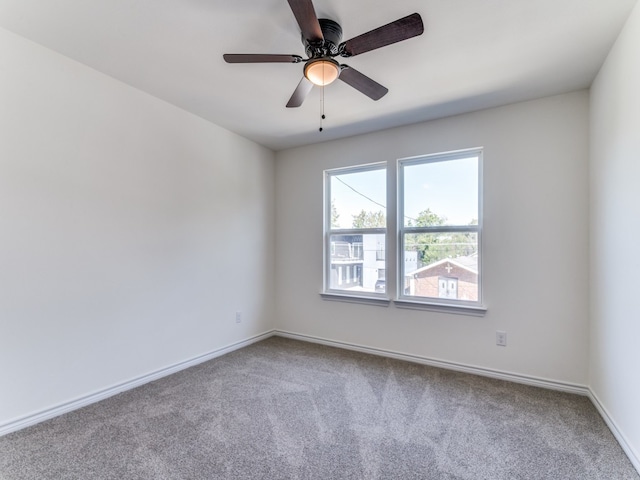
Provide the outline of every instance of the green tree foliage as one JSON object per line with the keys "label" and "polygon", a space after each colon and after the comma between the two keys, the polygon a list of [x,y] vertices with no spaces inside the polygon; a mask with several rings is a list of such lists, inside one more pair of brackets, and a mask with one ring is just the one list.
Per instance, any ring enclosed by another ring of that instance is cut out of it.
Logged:
{"label": "green tree foliage", "polygon": [[[444,225],[446,221],[446,217],[442,217],[433,212],[429,209],[421,211],[418,216],[415,220],[415,226],[421,227],[434,226],[439,226]],[[411,223],[408,224],[412,227]],[[410,223],[413,220],[409,220]]]}
{"label": "green tree foliage", "polygon": [[[471,255],[477,251],[477,238],[475,233],[433,232],[435,233],[425,233],[405,234],[405,251],[418,251],[418,267],[424,266],[446,258],[453,258]],[[386,218],[383,210],[375,212],[362,210],[359,214],[352,216],[352,228],[386,228]],[[420,212],[417,217],[408,219],[407,226],[412,227],[436,227],[446,225],[447,218],[427,209]],[[332,201],[332,226],[337,226],[338,215]],[[472,219],[468,225],[477,225],[477,219]]]}
{"label": "green tree foliage", "polygon": [[[419,267],[433,263],[446,258],[453,258],[470,255],[476,252],[477,248],[476,233],[418,233],[416,234],[407,234],[405,238],[405,249],[418,252]],[[407,222],[408,226],[422,227],[441,226],[445,224],[447,219],[427,209],[419,213],[418,217]],[[473,219],[468,225],[477,225],[477,220]]]}
{"label": "green tree foliage", "polygon": [[363,209],[359,214],[351,216],[353,217],[352,228],[386,228],[386,219],[385,215],[383,211],[371,212],[367,212]]}

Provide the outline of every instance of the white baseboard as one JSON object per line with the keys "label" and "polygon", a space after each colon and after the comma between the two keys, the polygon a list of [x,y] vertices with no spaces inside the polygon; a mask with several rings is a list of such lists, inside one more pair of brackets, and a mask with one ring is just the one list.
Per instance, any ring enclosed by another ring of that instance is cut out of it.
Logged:
{"label": "white baseboard", "polygon": [[589,398],[596,408],[607,425],[638,473],[640,474],[640,456],[629,443],[609,413],[593,390],[589,388]]}
{"label": "white baseboard", "polygon": [[273,336],[274,331],[269,331],[223,347],[178,363],[122,383],[55,406],[8,422],[0,425],[0,436],[25,428],[105,399],[120,393],[140,386],[223,355]]}
{"label": "white baseboard", "polygon": [[412,362],[435,367],[467,373],[539,387],[587,396],[589,395],[588,386],[558,381],[480,367],[452,362],[421,356],[361,345],[279,330],[275,330],[273,335],[304,341],[386,357]]}

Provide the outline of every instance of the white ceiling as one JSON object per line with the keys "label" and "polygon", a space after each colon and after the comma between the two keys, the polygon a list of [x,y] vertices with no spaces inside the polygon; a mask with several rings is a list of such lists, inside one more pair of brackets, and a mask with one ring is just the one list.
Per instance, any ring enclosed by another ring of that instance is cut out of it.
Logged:
{"label": "white ceiling", "polygon": [[320,134],[320,88],[315,88],[300,109],[284,108],[302,75],[303,64],[225,64],[222,53],[279,53],[305,56],[298,27],[286,0],[0,0],[0,26],[275,150],[312,143],[588,87],[637,0],[313,0],[318,17],[330,18],[341,23],[345,40],[417,11],[426,23],[424,35],[348,59],[347,63],[391,90],[377,103],[340,81],[325,88],[325,130]]}

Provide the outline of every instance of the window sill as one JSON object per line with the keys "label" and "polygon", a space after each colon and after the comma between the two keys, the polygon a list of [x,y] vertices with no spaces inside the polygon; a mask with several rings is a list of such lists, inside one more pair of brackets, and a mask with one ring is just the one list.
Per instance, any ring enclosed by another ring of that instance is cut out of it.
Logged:
{"label": "window sill", "polygon": [[331,293],[322,292],[320,295],[324,300],[333,301],[364,304],[378,306],[388,307],[392,301],[388,298],[372,297],[360,296]]}
{"label": "window sill", "polygon": [[483,306],[454,305],[450,304],[429,303],[417,301],[405,300],[395,300],[394,303],[396,307],[401,308],[419,310],[437,311],[438,312],[474,316],[483,316],[487,313],[487,308]]}

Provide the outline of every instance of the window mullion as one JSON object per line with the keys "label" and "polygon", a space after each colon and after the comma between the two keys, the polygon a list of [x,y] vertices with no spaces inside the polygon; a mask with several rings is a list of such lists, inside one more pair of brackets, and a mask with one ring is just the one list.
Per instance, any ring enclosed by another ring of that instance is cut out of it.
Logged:
{"label": "window mullion", "polygon": [[456,226],[448,226],[445,225],[441,226],[417,227],[401,227],[400,229],[402,233],[437,233],[441,232],[446,233],[460,233],[475,232],[479,231],[478,225]]}
{"label": "window mullion", "polygon": [[362,228],[360,229],[333,229],[329,230],[329,235],[354,235],[375,234],[385,234],[387,230],[386,228]]}

